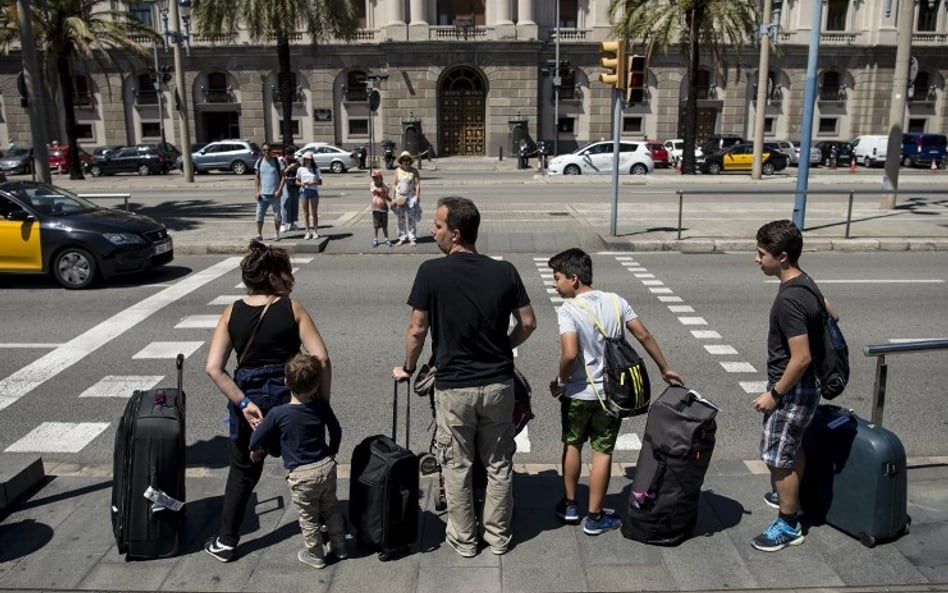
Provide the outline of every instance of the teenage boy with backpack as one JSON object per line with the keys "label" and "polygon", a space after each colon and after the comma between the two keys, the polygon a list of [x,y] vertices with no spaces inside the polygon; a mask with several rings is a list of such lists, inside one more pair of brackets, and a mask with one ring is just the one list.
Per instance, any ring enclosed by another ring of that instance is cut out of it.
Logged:
{"label": "teenage boy with backpack", "polygon": [[558,317],[561,351],[556,379],[550,385],[551,394],[561,401],[564,497],[555,508],[556,517],[569,524],[579,524],[580,518],[576,494],[582,463],[582,445],[588,440],[592,449],[589,491],[588,514],[583,525],[584,532],[589,535],[596,535],[621,527],[621,519],[603,510],[602,505],[611,475],[612,453],[621,427],[621,418],[608,414],[599,399],[603,391],[603,384],[605,339],[597,328],[593,316],[612,337],[628,329],[654,361],[666,382],[684,384],[684,378],[668,364],[657,342],[626,300],[614,293],[606,293],[592,288],[592,258],[581,249],[572,248],[553,256],[547,264],[554,271],[553,286],[565,300],[559,310]]}

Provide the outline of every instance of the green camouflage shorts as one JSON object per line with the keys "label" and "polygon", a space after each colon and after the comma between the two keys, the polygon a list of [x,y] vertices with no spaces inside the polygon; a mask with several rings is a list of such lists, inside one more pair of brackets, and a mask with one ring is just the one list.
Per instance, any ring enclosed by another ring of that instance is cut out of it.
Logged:
{"label": "green camouflage shorts", "polygon": [[562,442],[568,445],[580,446],[588,440],[594,451],[606,454],[611,454],[616,442],[621,424],[621,419],[607,415],[598,401],[567,399],[561,402]]}

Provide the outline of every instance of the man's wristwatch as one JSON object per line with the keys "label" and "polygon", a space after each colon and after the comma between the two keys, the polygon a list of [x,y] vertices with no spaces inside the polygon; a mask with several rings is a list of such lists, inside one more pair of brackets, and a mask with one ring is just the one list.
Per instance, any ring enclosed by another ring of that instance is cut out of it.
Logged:
{"label": "man's wristwatch", "polygon": [[777,389],[775,384],[770,390],[770,392],[772,396],[775,400],[779,400],[782,399],[784,394],[780,393]]}
{"label": "man's wristwatch", "polygon": [[405,373],[409,375],[413,375],[416,369],[410,369],[406,366],[408,365],[403,365],[402,369]]}

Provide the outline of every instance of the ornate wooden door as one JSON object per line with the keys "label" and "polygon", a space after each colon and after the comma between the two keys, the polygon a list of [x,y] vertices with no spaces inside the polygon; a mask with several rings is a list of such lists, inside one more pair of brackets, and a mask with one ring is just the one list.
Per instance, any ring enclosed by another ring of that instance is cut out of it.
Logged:
{"label": "ornate wooden door", "polygon": [[439,147],[441,156],[460,155],[485,155],[485,98],[486,94],[483,82],[477,72],[467,68],[460,68],[446,75],[442,83],[439,104]]}

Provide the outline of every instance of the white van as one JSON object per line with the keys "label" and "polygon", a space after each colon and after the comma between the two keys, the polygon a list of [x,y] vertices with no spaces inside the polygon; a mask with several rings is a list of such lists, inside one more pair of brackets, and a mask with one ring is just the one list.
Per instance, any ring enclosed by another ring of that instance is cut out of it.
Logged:
{"label": "white van", "polygon": [[887,153],[888,136],[884,135],[866,135],[857,137],[852,141],[853,149],[853,157],[856,162],[862,164],[866,167],[882,166],[885,162]]}

